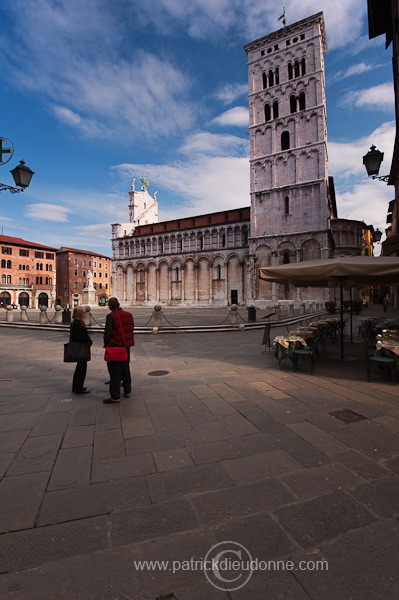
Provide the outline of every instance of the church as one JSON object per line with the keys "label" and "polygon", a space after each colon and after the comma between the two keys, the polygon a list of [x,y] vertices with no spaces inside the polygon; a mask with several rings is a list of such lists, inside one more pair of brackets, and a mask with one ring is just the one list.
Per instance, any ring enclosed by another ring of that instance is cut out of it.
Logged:
{"label": "church", "polygon": [[123,305],[211,306],[248,305],[266,308],[278,302],[311,302],[329,299],[329,290],[297,288],[260,281],[258,274],[260,267],[341,255],[362,254],[365,246],[365,234],[370,228],[364,222],[338,218],[335,197],[333,178],[328,175],[327,130],[324,55],[327,45],[323,13],[321,12],[244,45],[248,61],[249,134],[250,150],[250,205],[242,208],[173,220],[158,222],[158,201],[148,191],[148,180],[141,178],[141,188],[137,190],[133,179],[129,199],[129,223],[112,225],[113,274],[113,291]]}

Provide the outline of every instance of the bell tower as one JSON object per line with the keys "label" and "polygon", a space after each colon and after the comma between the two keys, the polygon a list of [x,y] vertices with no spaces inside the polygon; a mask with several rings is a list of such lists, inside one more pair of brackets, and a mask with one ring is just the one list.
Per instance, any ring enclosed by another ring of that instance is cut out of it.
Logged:
{"label": "bell tower", "polygon": [[[258,280],[257,269],[262,266],[274,265],[329,256],[334,248],[329,224],[335,210],[330,198],[328,179],[327,133],[324,64],[324,53],[327,49],[323,12],[312,16],[267,35],[244,46],[248,59],[249,95],[250,174],[251,213],[250,262],[251,297],[253,301],[276,297],[276,287]],[[292,297],[294,290],[286,290],[280,299]]]}

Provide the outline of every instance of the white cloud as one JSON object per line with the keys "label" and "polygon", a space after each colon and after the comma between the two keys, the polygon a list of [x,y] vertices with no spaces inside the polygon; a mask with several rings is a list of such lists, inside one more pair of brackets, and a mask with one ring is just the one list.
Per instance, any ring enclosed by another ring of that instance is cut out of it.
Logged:
{"label": "white cloud", "polygon": [[68,222],[68,215],[71,211],[67,208],[63,206],[52,204],[40,203],[35,204],[31,204],[27,205],[26,210],[26,216],[32,219],[48,221],[63,222]]}
{"label": "white cloud", "polygon": [[171,207],[162,203],[162,193],[157,197],[160,204],[160,219],[163,220],[212,212],[250,205],[249,183],[248,141],[231,135],[220,135],[208,133],[201,133],[188,137],[180,151],[186,156],[186,160],[171,162],[167,164],[121,164],[114,167],[114,171],[121,176],[130,179],[140,173],[146,173],[147,177],[165,192],[170,192],[176,200],[176,205]]}
{"label": "white cloud", "polygon": [[180,152],[189,156],[193,154],[211,156],[248,156],[248,140],[227,134],[223,135],[206,132],[202,132],[187,137],[184,143],[180,148]]}
{"label": "white cloud", "polygon": [[247,97],[248,89],[247,84],[226,84],[221,88],[217,91],[215,95],[218,100],[225,104],[230,104],[234,102],[241,97]]}
{"label": "white cloud", "polygon": [[382,165],[381,169],[389,170],[392,157],[395,134],[395,122],[388,122],[383,124],[366,137],[351,141],[337,142],[339,141],[328,141],[329,169],[329,174],[337,178],[345,178],[362,173],[367,177],[366,171],[362,163],[362,159],[373,143],[379,150],[384,152],[385,159]]}
{"label": "white cloud", "polygon": [[230,126],[249,127],[249,113],[248,108],[242,107],[235,107],[214,118],[210,123],[225,126]]}
{"label": "white cloud", "polygon": [[385,83],[367,89],[348,92],[342,101],[342,105],[351,108],[362,108],[368,110],[374,110],[376,109],[388,111],[394,111],[394,91],[392,83]]}
{"label": "white cloud", "polygon": [[343,71],[339,71],[332,76],[328,81],[332,82],[340,81],[353,76],[360,75],[371,70],[375,70],[378,66],[373,64],[368,64],[361,62],[363,63],[358,63],[349,67]]}

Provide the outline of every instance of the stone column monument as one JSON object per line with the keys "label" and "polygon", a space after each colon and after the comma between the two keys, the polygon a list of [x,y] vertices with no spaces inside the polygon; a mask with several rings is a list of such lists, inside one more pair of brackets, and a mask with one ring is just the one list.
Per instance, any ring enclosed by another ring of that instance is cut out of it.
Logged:
{"label": "stone column monument", "polygon": [[89,270],[87,274],[87,283],[86,287],[82,290],[82,304],[90,306],[97,306],[96,293],[93,283],[93,273]]}

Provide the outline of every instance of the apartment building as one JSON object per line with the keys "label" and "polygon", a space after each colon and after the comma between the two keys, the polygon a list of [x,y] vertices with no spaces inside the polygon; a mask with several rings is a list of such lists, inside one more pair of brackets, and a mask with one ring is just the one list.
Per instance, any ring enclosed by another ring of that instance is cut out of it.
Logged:
{"label": "apartment building", "polygon": [[112,268],[112,259],[101,254],[93,253],[89,251],[66,247],[61,247],[57,252],[57,292],[56,290],[57,303],[64,307],[73,307],[82,303],[82,293],[88,282],[88,273],[91,272],[93,285],[96,291],[96,300],[99,305],[105,305],[108,299],[112,294],[111,278]]}
{"label": "apartment building", "polygon": [[7,305],[24,306],[37,309],[40,305],[51,306],[55,304],[56,276],[56,248],[25,240],[21,238],[0,235],[0,307],[4,309]]}

